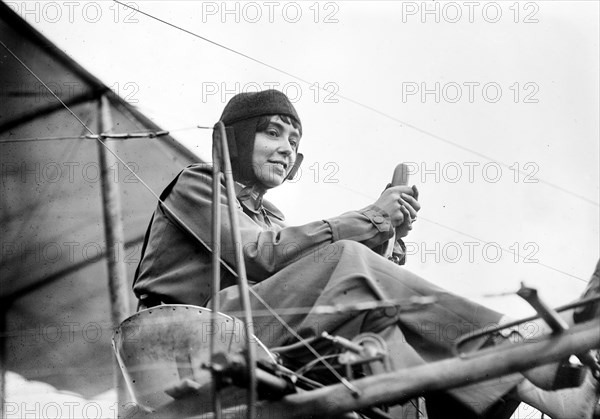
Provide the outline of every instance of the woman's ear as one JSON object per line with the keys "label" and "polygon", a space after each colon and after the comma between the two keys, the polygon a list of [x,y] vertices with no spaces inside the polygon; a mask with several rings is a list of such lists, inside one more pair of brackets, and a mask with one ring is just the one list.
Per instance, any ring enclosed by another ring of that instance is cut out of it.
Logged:
{"label": "woman's ear", "polygon": [[289,172],[286,177],[285,180],[292,180],[295,176],[299,169],[304,157],[302,153],[298,153],[294,164]]}

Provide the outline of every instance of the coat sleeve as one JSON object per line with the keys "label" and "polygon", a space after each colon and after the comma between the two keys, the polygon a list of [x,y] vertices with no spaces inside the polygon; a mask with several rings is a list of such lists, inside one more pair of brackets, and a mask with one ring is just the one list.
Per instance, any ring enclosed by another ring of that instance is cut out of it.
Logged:
{"label": "coat sleeve", "polygon": [[[250,279],[257,281],[263,280],[297,259],[318,251],[328,244],[341,240],[354,240],[372,248],[388,240],[394,233],[389,217],[386,212],[372,205],[360,210],[348,212],[333,218],[313,222],[300,226],[266,228],[258,224],[243,211],[240,204],[236,201],[240,223],[241,241],[238,245],[242,247],[247,272]],[[212,238],[211,228],[212,222],[211,206],[212,198],[212,174],[206,166],[196,165],[189,167],[183,171],[165,202],[178,216],[212,248],[216,248]],[[231,235],[226,193],[222,181],[221,186],[221,258],[231,266],[235,266],[235,248]]]}

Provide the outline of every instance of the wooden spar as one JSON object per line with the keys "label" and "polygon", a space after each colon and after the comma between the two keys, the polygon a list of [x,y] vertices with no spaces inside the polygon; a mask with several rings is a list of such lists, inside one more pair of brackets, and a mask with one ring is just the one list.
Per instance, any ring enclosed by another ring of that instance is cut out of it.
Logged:
{"label": "wooden spar", "polygon": [[[125,242],[123,228],[119,185],[118,180],[111,176],[111,167],[118,162],[104,147],[111,147],[110,142],[106,142],[100,137],[98,144],[102,202],[108,271],[109,292],[111,308],[111,323],[116,327],[130,315],[129,296],[126,268],[124,260],[125,252],[124,244]],[[99,102],[99,117],[98,131],[102,133],[112,129],[112,118],[110,112],[110,107],[107,97],[102,95]],[[123,405],[129,398],[124,380],[119,367],[115,361],[114,370],[119,406]]]}
{"label": "wooden spar", "polygon": [[[220,277],[221,273],[220,268],[221,244],[221,190],[220,173],[221,159],[219,131],[213,128],[213,139],[212,154],[213,160],[212,173],[213,179],[212,186],[213,190],[212,199],[212,233],[213,251],[211,252],[212,260],[212,273],[211,322],[211,331],[217,330],[217,316],[220,308],[218,294],[220,290]],[[221,419],[221,400],[218,386],[213,386],[213,410],[216,419]],[[211,363],[217,347],[216,333],[210,333],[210,347]],[[217,380],[217,375],[213,370],[212,375],[213,381]]]}
{"label": "wooden spar", "polygon": [[221,142],[220,148],[223,166],[223,172],[225,180],[228,205],[232,237],[232,241],[235,251],[235,259],[237,270],[237,281],[242,309],[244,312],[245,337],[247,346],[248,377],[247,402],[248,407],[247,412],[247,418],[252,419],[255,417],[255,407],[257,396],[257,383],[255,365],[257,357],[255,344],[251,341],[254,334],[253,321],[250,306],[248,285],[245,264],[242,249],[242,242],[237,209],[234,204],[236,200],[233,176],[225,127],[222,121],[218,121],[215,127],[218,131]]}
{"label": "wooden spar", "polygon": [[[355,399],[343,384],[330,385],[319,389],[291,394],[278,401],[262,401],[256,406],[259,417],[272,418],[333,417],[374,405],[401,403],[427,392],[455,388],[522,371],[544,364],[558,361],[572,355],[600,347],[600,319],[594,319],[583,324],[575,326],[561,334],[541,336],[534,342],[502,345],[471,354],[469,358],[454,358],[352,381],[353,385],[360,390],[361,395]],[[196,417],[215,418],[206,410],[207,404],[200,402],[202,395],[192,395],[167,403],[152,413],[136,412],[130,418]],[[238,405],[225,411],[233,409],[239,418],[245,413],[245,405]]]}
{"label": "wooden spar", "polygon": [[6,385],[6,354],[7,344],[6,317],[10,304],[3,298],[1,298],[0,301],[2,303],[2,307],[0,307],[0,411],[3,415],[5,411]]}
{"label": "wooden spar", "polygon": [[[364,378],[351,382],[361,391],[361,395],[355,399],[342,384],[338,384],[307,392],[290,395],[279,401],[258,406],[261,412],[268,410],[265,417],[277,417],[276,412],[286,412],[286,417],[296,418],[314,415],[328,417],[363,408],[371,405],[402,402],[429,391],[433,391],[459,387],[529,369],[541,365],[557,361],[573,354],[581,353],[600,346],[600,319],[594,319],[584,324],[576,326],[561,334],[544,336],[533,342],[517,344],[507,344],[483,351],[478,355],[467,358],[453,358],[403,370]],[[269,416],[273,411],[276,416]]]}

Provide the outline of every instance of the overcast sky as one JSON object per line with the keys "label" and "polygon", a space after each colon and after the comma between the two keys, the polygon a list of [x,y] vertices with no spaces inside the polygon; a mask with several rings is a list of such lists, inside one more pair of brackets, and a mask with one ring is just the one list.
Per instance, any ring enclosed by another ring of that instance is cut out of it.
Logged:
{"label": "overcast sky", "polygon": [[337,215],[372,203],[387,184],[397,163],[408,162],[421,195],[422,210],[413,232],[407,238],[410,254],[408,268],[443,286],[515,315],[529,311],[516,297],[484,297],[493,294],[516,291],[520,280],[539,288],[541,295],[556,305],[578,297],[599,258],[599,104],[598,1],[472,2],[345,1],[341,2],[234,2],[138,1],[134,3],[141,10],[272,66],[267,66],[109,2],[6,2],[30,23],[82,65],[203,158],[209,158],[211,131],[181,128],[214,124],[233,93],[275,87],[287,93],[294,102],[303,123],[304,136],[300,148],[306,157],[300,179],[266,195],[285,212],[291,225]]}

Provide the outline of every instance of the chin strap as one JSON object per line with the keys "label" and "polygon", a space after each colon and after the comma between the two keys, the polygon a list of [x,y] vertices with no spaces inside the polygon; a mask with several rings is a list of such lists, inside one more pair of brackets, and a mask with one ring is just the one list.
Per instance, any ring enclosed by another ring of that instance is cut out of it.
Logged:
{"label": "chin strap", "polygon": [[296,175],[302,163],[304,158],[303,154],[299,153],[298,153],[294,164],[284,180],[293,180]]}

